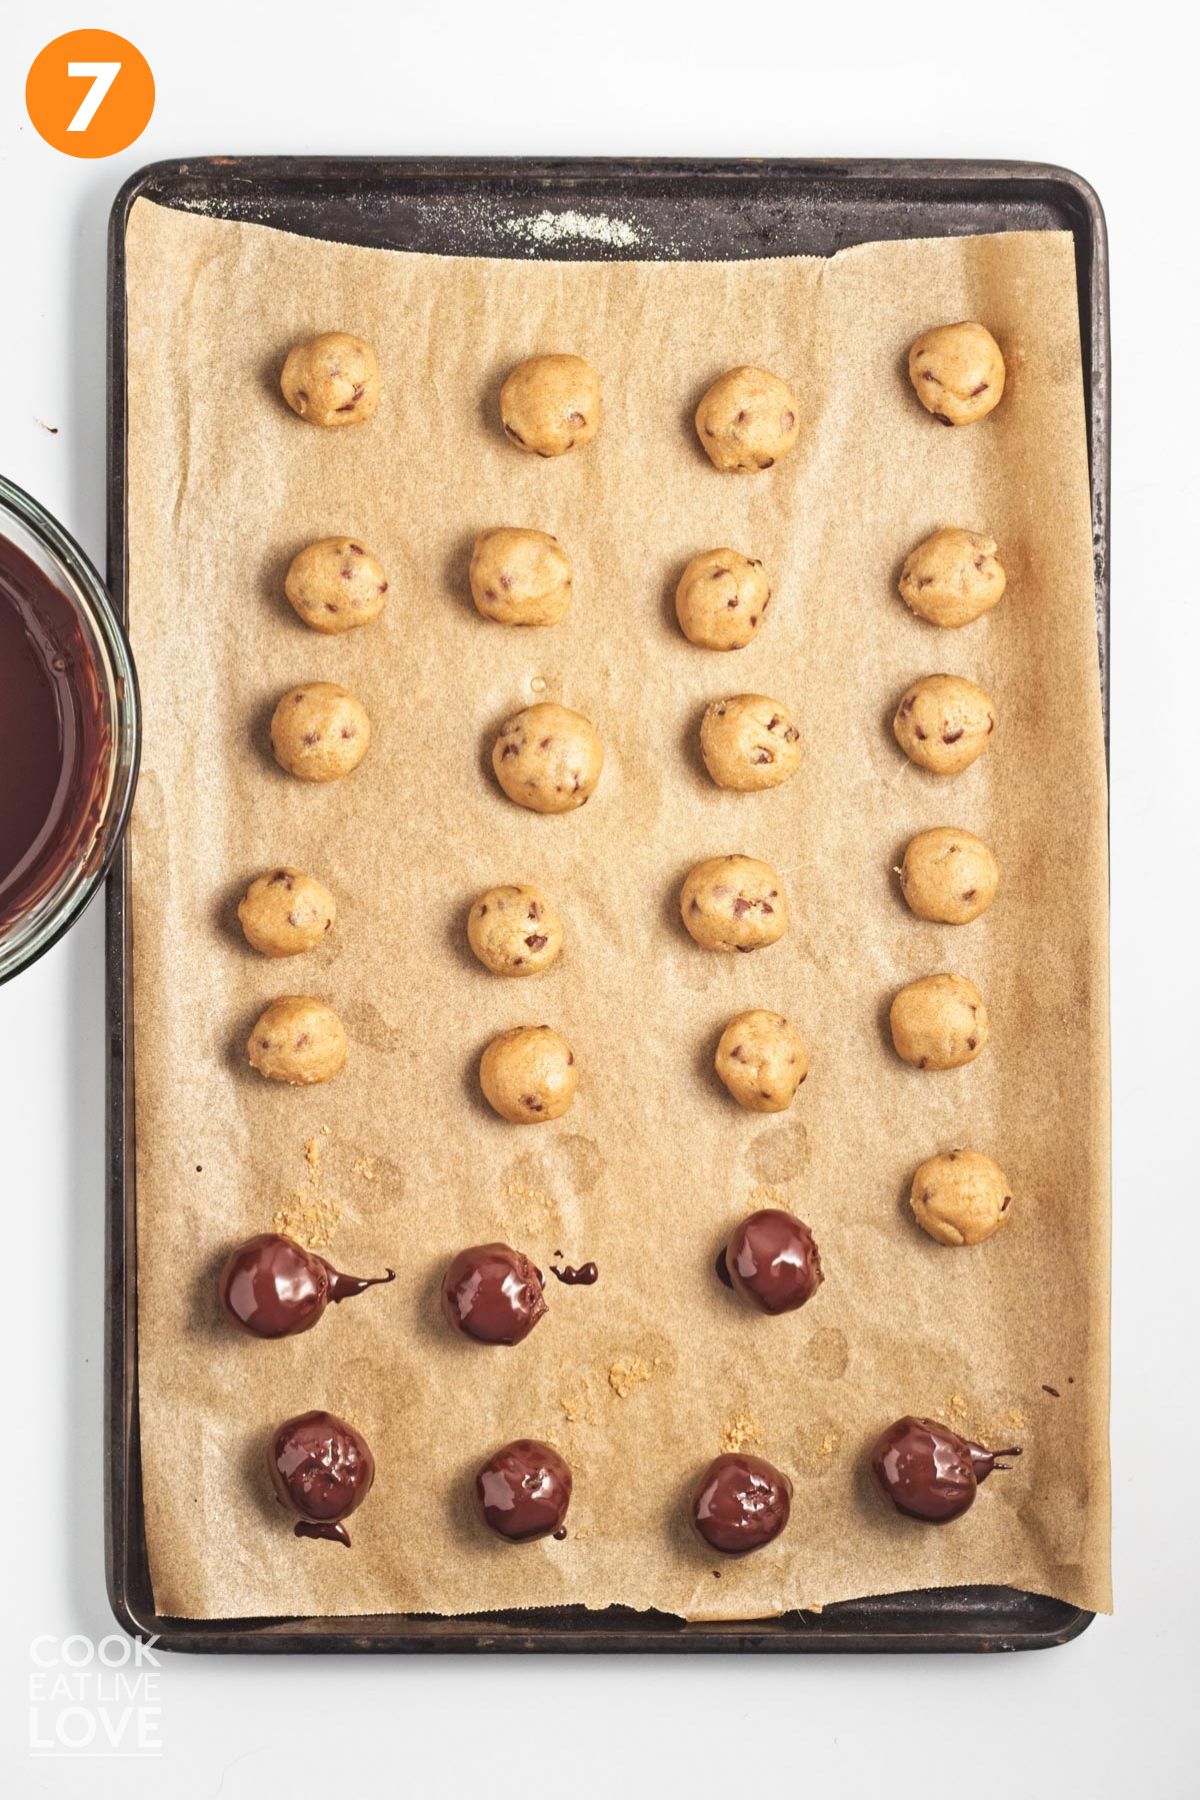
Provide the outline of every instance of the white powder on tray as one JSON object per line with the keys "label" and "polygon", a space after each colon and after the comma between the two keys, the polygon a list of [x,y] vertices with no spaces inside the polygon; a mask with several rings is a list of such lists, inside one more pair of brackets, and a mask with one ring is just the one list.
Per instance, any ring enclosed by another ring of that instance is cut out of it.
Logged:
{"label": "white powder on tray", "polygon": [[502,221],[505,232],[542,243],[554,243],[570,239],[581,239],[617,247],[633,247],[641,241],[639,232],[627,221],[613,218],[606,214],[583,214],[570,210],[559,213],[545,210],[531,217],[511,217]]}

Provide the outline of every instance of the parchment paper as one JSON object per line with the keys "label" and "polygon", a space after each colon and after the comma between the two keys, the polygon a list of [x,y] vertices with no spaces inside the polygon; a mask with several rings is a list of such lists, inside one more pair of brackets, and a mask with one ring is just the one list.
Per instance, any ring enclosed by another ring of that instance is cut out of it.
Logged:
{"label": "parchment paper", "polygon": [[[580,1602],[735,1617],[926,1585],[1000,1582],[1109,1607],[1107,1447],[1108,1193],[1105,793],[1073,245],[1068,235],[1028,234],[874,245],[819,259],[684,265],[455,260],[339,246],[138,203],[128,227],[131,615],[147,725],[133,837],[140,1401],[146,1521],[156,1605],[184,1616],[480,1609]],[[292,1341],[258,1344],[221,1325],[212,1282],[229,1247],[275,1222],[322,1245],[341,1268],[399,1275]],[[961,1522],[939,1532],[890,1516],[863,1481],[863,1452],[881,1427],[909,1410],[1025,1451]],[[353,1549],[296,1540],[264,1476],[264,1442],[275,1423],[312,1406],[346,1414],[375,1448],[378,1482],[351,1526]],[[495,1238],[601,1268],[595,1288],[549,1287],[550,1315],[520,1349],[490,1351],[450,1337],[435,1302],[440,1271],[458,1247]],[[494,727],[541,695],[592,717],[608,749],[601,787],[583,812],[541,818],[506,801],[487,768]],[[719,477],[697,447],[690,414],[709,381],[740,361],[779,370],[799,393],[804,427],[796,452],[764,477]],[[476,616],[465,583],[472,537],[499,522],[548,529],[570,549],[578,583],[568,621],[551,631],[507,631]],[[517,453],[496,426],[499,380],[520,357],[555,348],[582,353],[603,373],[605,421],[593,446],[552,463]],[[730,850],[766,857],[786,878],[793,923],[781,945],[748,957],[704,953],[681,930],[677,888],[693,861]],[[792,1526],[769,1551],[739,1562],[707,1555],[685,1527],[687,1492],[708,1458],[736,1445],[767,1455],[795,1479]],[[828,1278],[804,1311],[774,1321],[752,1313],[715,1281],[712,1260],[739,1215],[777,1201],[814,1228]],[[546,1437],[576,1471],[568,1539],[516,1549],[492,1541],[471,1515],[472,1470],[504,1439]],[[941,632],[909,615],[894,586],[909,547],[946,522],[994,533],[1010,580],[1002,606],[962,633]],[[357,773],[323,789],[289,779],[270,760],[265,724],[281,691],[315,677],[343,682],[369,707],[376,739]],[[907,345],[929,324],[983,318],[1005,349],[1009,389],[988,423],[948,432],[918,408],[903,372]],[[755,797],[717,791],[699,764],[696,727],[708,700],[762,691],[795,708],[805,759],[792,783]],[[889,734],[896,698],[914,677],[943,669],[978,679],[1000,708],[997,742],[969,771],[943,782],[910,766]],[[583,1066],[577,1102],[562,1122],[520,1129],[491,1116],[477,1093],[477,1057],[494,1031],[518,1022],[555,1024]],[[993,909],[961,931],[920,922],[904,906],[892,871],[913,831],[944,822],[975,830],[995,845],[1005,877]],[[291,342],[330,327],[357,331],[377,346],[385,393],[370,425],[324,434],[294,419],[279,398],[276,373]],[[690,647],[675,628],[670,596],[684,560],[724,543],[765,559],[776,602],[753,646],[724,656]],[[993,1036],[980,1060],[954,1073],[916,1073],[892,1053],[885,1010],[898,985],[940,968],[968,974],[986,994]],[[905,1202],[915,1164],[956,1144],[994,1154],[1016,1194],[1012,1225],[984,1247],[951,1252],[917,1230]],[[308,540],[361,533],[390,572],[390,601],[379,623],[338,640],[306,631],[281,595],[287,561]],[[813,1071],[788,1115],[757,1118],[738,1110],[710,1072],[716,1038],[732,1013],[753,1005],[785,1011],[807,1036]],[[247,1069],[242,1046],[259,1009],[285,992],[313,992],[337,1006],[353,1042],[346,1071],[327,1087],[291,1092]],[[568,947],[551,972],[526,982],[489,977],[464,944],[467,905],[487,884],[541,884],[564,914]],[[310,869],[335,889],[341,916],[325,946],[301,960],[269,963],[242,942],[232,907],[248,879],[279,861]]]}

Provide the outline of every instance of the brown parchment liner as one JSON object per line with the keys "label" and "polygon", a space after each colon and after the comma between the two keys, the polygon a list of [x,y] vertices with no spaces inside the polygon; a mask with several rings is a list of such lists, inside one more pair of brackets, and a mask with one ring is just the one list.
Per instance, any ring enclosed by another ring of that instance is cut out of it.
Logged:
{"label": "brown parchment liner", "polygon": [[[145,705],[145,752],[133,834],[140,1400],[146,1527],[157,1607],[184,1616],[473,1610],[577,1602],[736,1618],[922,1585],[1006,1583],[1108,1608],[1108,1143],[1105,792],[1073,244],[1066,233],[874,244],[822,259],[677,265],[443,259],[322,243],[137,202],[128,229],[130,612]],[[250,1342],[219,1323],[212,1277],[232,1243],[277,1222],[324,1245],[342,1268],[399,1275],[290,1342]],[[863,1482],[863,1450],[883,1424],[911,1409],[1026,1452],[959,1523],[940,1531],[892,1518]],[[355,1420],[375,1449],[379,1477],[343,1548],[295,1539],[263,1473],[268,1429],[317,1405]],[[601,1268],[595,1288],[549,1287],[550,1315],[520,1349],[490,1351],[451,1338],[436,1309],[439,1271],[461,1245],[494,1239]],[[487,766],[493,727],[536,697],[559,699],[595,720],[608,752],[599,791],[580,813],[542,818],[507,802]],[[743,360],[781,372],[799,393],[804,426],[795,454],[761,477],[718,476],[697,448],[690,415],[710,380]],[[551,631],[506,630],[476,616],[465,583],[473,535],[498,522],[548,529],[571,551],[578,585],[569,619]],[[497,386],[518,358],[552,348],[581,352],[603,373],[605,422],[591,447],[552,463],[518,453],[497,430]],[[793,921],[781,945],[750,957],[705,954],[681,930],[676,893],[691,862],[730,850],[768,858],[785,878]],[[808,1308],[774,1321],[749,1312],[713,1278],[712,1259],[736,1218],[765,1201],[795,1209],[815,1230],[828,1278]],[[796,1482],[791,1528],[762,1555],[721,1561],[690,1540],[685,1496],[706,1459],[738,1444],[775,1460]],[[491,1540],[471,1515],[471,1472],[499,1442],[545,1436],[576,1471],[568,1539],[515,1549]],[[895,588],[907,549],[946,522],[994,533],[1010,580],[1002,606],[964,632],[941,632],[909,615]],[[986,320],[1007,356],[1008,392],[986,424],[946,431],[918,408],[904,374],[907,345],[927,325],[965,317]],[[282,690],[321,677],[358,693],[376,726],[370,756],[349,780],[320,789],[286,777],[271,762],[265,725]],[[795,709],[804,749],[798,778],[757,797],[719,792],[699,764],[696,727],[708,700],[763,691]],[[999,706],[995,746],[966,773],[941,782],[907,763],[889,733],[896,698],[915,676],[943,669],[978,679]],[[554,1024],[583,1066],[577,1103],[562,1122],[520,1129],[492,1117],[477,1094],[476,1061],[493,1032],[517,1022]],[[918,921],[902,904],[893,870],[912,832],[945,822],[978,831],[997,848],[1004,884],[989,914],[961,931]],[[370,425],[325,433],[297,421],[279,400],[276,373],[292,341],[328,327],[361,332],[379,351],[384,396]],[[918,1161],[958,1144],[996,1155],[1017,1197],[1010,1227],[972,1251],[939,1248],[907,1216],[906,1189]],[[691,647],[675,628],[670,596],[685,559],[724,543],[766,560],[776,601],[753,645],[724,656]],[[885,1009],[899,984],[941,968],[968,974],[986,994],[992,1042],[971,1067],[922,1075],[891,1052]],[[339,640],[309,633],[281,596],[288,559],[313,537],[361,533],[392,578],[383,619]],[[710,1073],[722,1025],[749,1005],[786,1011],[810,1043],[813,1073],[784,1117],[743,1114]],[[280,1089],[245,1067],[243,1041],[260,1008],[285,992],[314,992],[338,1007],[353,1043],[345,1073],[319,1090]],[[504,982],[473,963],[463,916],[484,885],[520,879],[543,885],[566,919],[566,952],[544,977]],[[272,964],[242,942],[232,908],[247,879],[281,860],[312,870],[336,891],[339,923],[317,953]]]}

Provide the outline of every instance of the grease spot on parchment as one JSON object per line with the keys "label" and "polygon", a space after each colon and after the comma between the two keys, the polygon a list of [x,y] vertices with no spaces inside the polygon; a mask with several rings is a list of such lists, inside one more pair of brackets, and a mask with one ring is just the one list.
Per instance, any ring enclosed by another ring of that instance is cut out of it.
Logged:
{"label": "grease spot on parchment", "polygon": [[558,1138],[552,1149],[565,1160],[568,1176],[575,1191],[581,1194],[589,1194],[596,1186],[603,1172],[604,1165],[601,1154],[596,1144],[586,1136],[575,1134],[567,1134]]}
{"label": "grease spot on parchment", "polygon": [[754,1141],[748,1154],[752,1172],[765,1182],[777,1182],[789,1179],[802,1172],[809,1160],[809,1145],[807,1129],[802,1123],[797,1121],[762,1132]]}
{"label": "grease spot on parchment", "polygon": [[546,1183],[546,1172],[535,1156],[527,1155],[517,1158],[510,1166],[500,1186],[500,1208],[504,1226],[516,1238],[523,1237],[536,1241],[546,1234],[561,1231],[562,1219],[560,1209]]}
{"label": "grease spot on parchment", "polygon": [[565,1134],[542,1151],[525,1153],[515,1158],[505,1171],[499,1192],[505,1228],[519,1231],[535,1239],[547,1233],[560,1233],[565,1229],[563,1212],[577,1196],[590,1194],[601,1178],[604,1164],[595,1142],[583,1135]]}
{"label": "grease spot on parchment", "polygon": [[845,1374],[849,1359],[848,1343],[845,1334],[837,1327],[825,1327],[815,1333],[809,1343],[804,1358],[804,1366],[807,1373],[816,1378],[834,1380],[840,1379]]}
{"label": "grease spot on parchment", "polygon": [[403,1032],[390,1024],[374,1005],[366,1001],[359,1000],[343,1012],[352,1045],[356,1041],[370,1049],[382,1052],[394,1052],[403,1045]]}
{"label": "grease spot on parchment", "polygon": [[352,1181],[355,1186],[362,1184],[369,1190],[360,1197],[375,1205],[384,1206],[402,1198],[406,1177],[402,1166],[387,1156],[374,1151],[365,1151],[360,1144],[347,1142],[333,1147],[329,1160],[334,1176],[347,1185]]}

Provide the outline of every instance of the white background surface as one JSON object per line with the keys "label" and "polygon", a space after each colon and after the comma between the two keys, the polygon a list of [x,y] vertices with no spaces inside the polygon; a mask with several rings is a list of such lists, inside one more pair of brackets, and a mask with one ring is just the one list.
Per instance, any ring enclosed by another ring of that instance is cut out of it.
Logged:
{"label": "white background surface", "polygon": [[[1200,658],[1196,419],[1195,33],[1181,6],[1028,5],[907,8],[879,0],[819,13],[788,0],[741,6],[451,0],[442,5],[328,3],[35,5],[0,0],[0,467],[53,509],[104,566],[104,239],[109,203],[126,174],[153,158],[210,152],[680,153],[997,156],[1060,161],[1090,178],[1106,207],[1112,242],[1114,389],[1112,780],[1115,1151],[1114,1413],[1116,1612],[1067,1648],[1025,1657],[936,1659],[166,1660],[161,1679],[163,1761],[73,1762],[28,1757],[30,1640],[111,1630],[102,1575],[101,1400],[104,1019],[100,906],[40,965],[0,993],[0,1118],[4,1163],[3,1251],[10,1279],[0,1321],[7,1392],[0,1448],[5,1554],[0,1772],[15,1794],[241,1796],[268,1787],[333,1794],[332,1764],[352,1763],[356,1791],[414,1793],[469,1778],[493,1792],[675,1795],[688,1789],[903,1795],[902,1761],[922,1793],[1191,1797],[1200,1793],[1196,1697],[1198,1611],[1194,1317],[1200,1241],[1197,1225],[1197,670]],[[23,113],[24,72],[43,43],[80,23],[116,29],[139,43],[157,78],[156,118],[134,149],[105,163],[75,162],[44,145]],[[1051,1283],[1029,1303],[1054,1305]]]}

